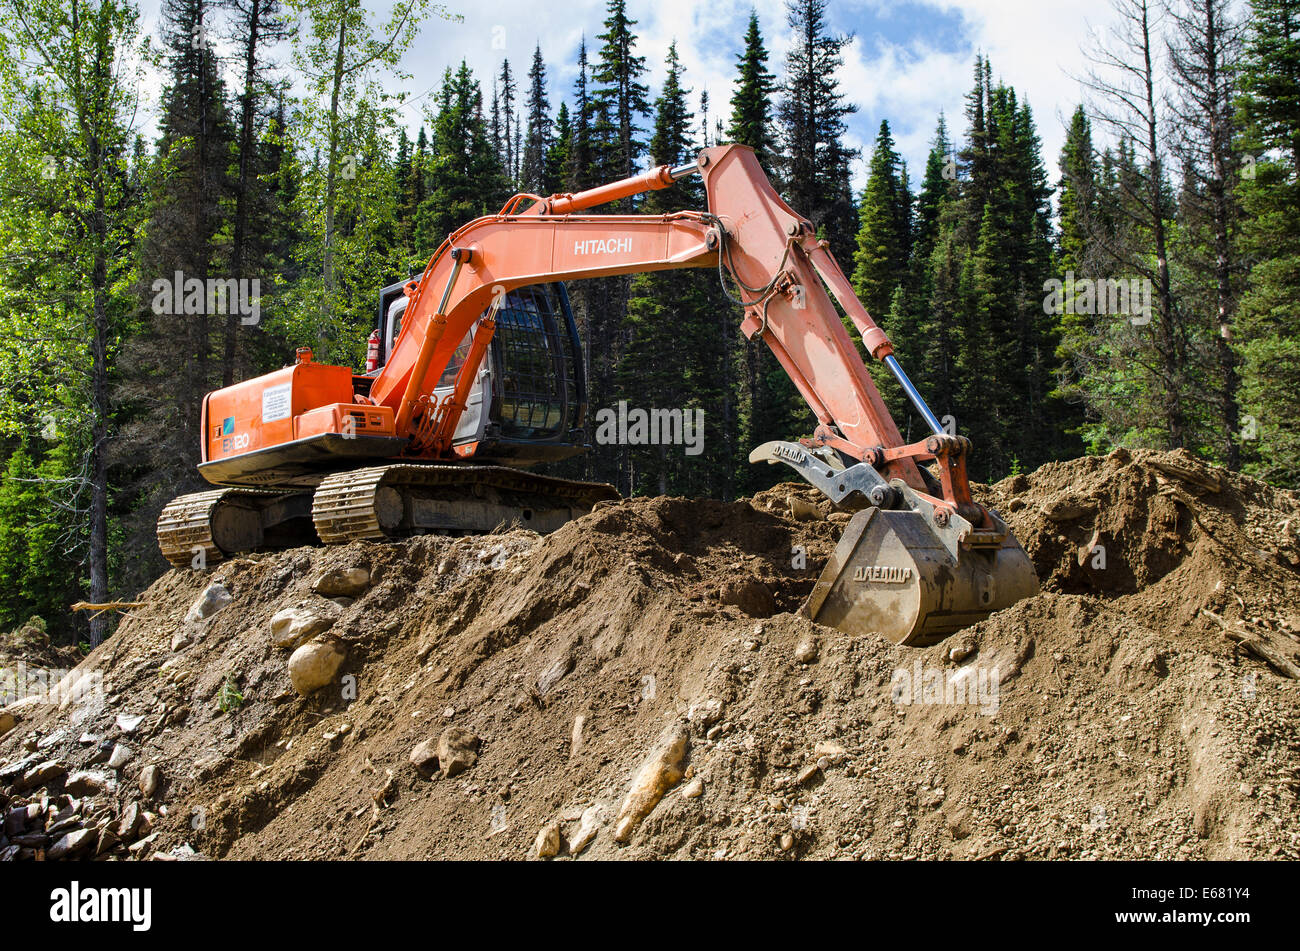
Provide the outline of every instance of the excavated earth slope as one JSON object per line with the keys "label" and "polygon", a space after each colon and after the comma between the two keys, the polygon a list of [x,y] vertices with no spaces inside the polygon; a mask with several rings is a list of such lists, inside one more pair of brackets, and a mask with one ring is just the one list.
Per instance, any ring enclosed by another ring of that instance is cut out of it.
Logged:
{"label": "excavated earth slope", "polygon": [[[795,614],[847,520],[807,486],[784,485],[737,504],[653,497],[606,505],[544,539],[527,532],[298,550],[241,558],[204,572],[171,571],[143,594],[115,636],[88,656],[70,678],[103,688],[22,702],[0,714],[0,858],[688,858],[1260,858],[1300,856],[1300,691],[1300,502],[1295,495],[1200,464],[1187,455],[1116,451],[1019,475],[977,493],[1009,521],[1036,564],[1044,591],[929,649],[899,648],[877,637],[849,638]],[[290,682],[289,656],[301,670],[323,660],[325,686],[303,698]]]}

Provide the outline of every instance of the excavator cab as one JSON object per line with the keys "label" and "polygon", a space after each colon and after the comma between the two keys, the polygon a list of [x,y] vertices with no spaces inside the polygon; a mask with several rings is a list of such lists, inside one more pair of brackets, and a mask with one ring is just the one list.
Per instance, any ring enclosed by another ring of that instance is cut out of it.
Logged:
{"label": "excavator cab", "polygon": [[[568,458],[588,448],[584,425],[588,404],[582,347],[565,284],[558,283],[525,286],[506,293],[496,316],[496,330],[451,442],[460,454],[472,455],[476,462],[526,466]],[[408,302],[404,281],[382,288],[379,299],[379,372],[394,349]],[[456,377],[468,355],[474,330],[469,330],[442,373],[433,393],[439,400],[452,391]]]}

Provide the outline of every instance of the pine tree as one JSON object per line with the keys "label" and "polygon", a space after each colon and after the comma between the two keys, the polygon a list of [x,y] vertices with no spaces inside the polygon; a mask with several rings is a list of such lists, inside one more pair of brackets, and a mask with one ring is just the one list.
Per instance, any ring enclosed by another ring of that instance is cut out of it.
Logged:
{"label": "pine tree", "polygon": [[1300,486],[1295,463],[1300,442],[1294,422],[1300,415],[1300,323],[1295,304],[1300,298],[1300,3],[1295,0],[1252,0],[1241,79],[1242,150],[1253,158],[1240,184],[1244,207],[1243,245],[1254,259],[1238,312],[1238,347],[1242,362],[1243,437],[1249,470],[1282,486]]}
{"label": "pine tree", "polygon": [[1088,239],[1095,225],[1097,209],[1097,160],[1092,148],[1092,124],[1080,105],[1074,111],[1061,153],[1061,190],[1057,200],[1057,215],[1060,220],[1059,260],[1062,271],[1074,271],[1081,277],[1088,276],[1084,270],[1088,255]]}
{"label": "pine tree", "polygon": [[[239,123],[236,149],[238,168],[233,184],[234,202],[229,268],[233,277],[241,279],[256,277],[260,280],[265,261],[259,253],[258,238],[250,229],[255,207],[265,203],[264,184],[258,174],[262,160],[259,154],[266,113],[264,106],[273,85],[266,50],[289,36],[290,26],[278,0],[225,0],[227,7],[233,11],[232,37],[242,50],[242,87],[239,94]],[[240,368],[239,353],[240,316],[233,312],[226,314],[222,363],[222,386],[232,385]]]}
{"label": "pine tree", "polygon": [[[645,151],[639,123],[649,112],[648,89],[641,79],[646,71],[644,58],[634,54],[636,39],[631,29],[637,24],[627,16],[625,0],[609,0],[607,17],[604,23],[607,32],[599,35],[602,45],[592,77],[597,86],[593,101],[606,111],[612,134],[605,143],[611,151],[610,168],[617,177],[629,177],[636,171],[638,161]],[[618,205],[625,210],[632,210],[632,199],[625,199]]]}
{"label": "pine tree", "polygon": [[552,124],[549,99],[547,94],[545,66],[539,45],[534,52],[532,64],[528,73],[529,91],[526,108],[528,117],[521,167],[519,187],[521,191],[547,195],[547,160],[552,144]]}
{"label": "pine tree", "polygon": [[545,174],[542,194],[547,195],[561,192],[564,188],[572,156],[574,131],[567,103],[562,101],[556,115],[550,145],[545,157]]}
{"label": "pine tree", "polygon": [[[236,138],[214,49],[215,14],[210,0],[168,0],[163,9],[169,78],[164,92],[154,179],[139,254],[139,295],[145,323],[128,341],[124,353],[125,375],[118,394],[124,403],[139,405],[140,417],[124,427],[120,450],[142,469],[139,485],[126,484],[139,519],[130,541],[145,563],[128,565],[131,572],[146,576],[163,562],[146,544],[154,518],[168,500],[203,484],[195,469],[201,444],[200,413],[204,395],[235,370],[219,356],[231,345],[229,319],[241,320],[236,307],[209,314],[205,293],[196,307],[173,308],[173,285],[196,281],[227,277],[234,263],[229,244],[231,200],[246,217],[242,229],[241,269],[247,263],[252,204],[237,201]],[[251,152],[244,173],[250,199],[256,159]]]}
{"label": "pine tree", "polygon": [[580,43],[578,58],[578,74],[575,81],[574,96],[573,128],[563,188],[568,191],[577,191],[592,184],[588,177],[592,163],[592,133],[593,109],[588,87],[588,60],[584,36]]}
{"label": "pine tree", "polygon": [[830,242],[832,253],[840,260],[850,259],[857,223],[849,179],[849,162],[857,154],[843,144],[847,117],[857,111],[855,105],[846,102],[836,75],[843,64],[842,51],[851,38],[830,33],[826,21],[826,0],[788,0],[788,24],[796,40],[787,57],[777,115],[784,151],[781,170],[787,199],[796,212],[807,217],[820,234]]}
{"label": "pine tree", "polygon": [[[502,64],[498,77],[500,100],[500,163],[513,188],[518,179],[519,157],[515,148],[514,135],[514,127],[516,119],[516,101],[517,85],[508,58],[503,58]],[[494,90],[494,110],[496,96]]]}
{"label": "pine tree", "polygon": [[449,67],[444,74],[434,125],[434,145],[430,163],[429,192],[421,211],[424,244],[433,252],[450,233],[477,217],[496,212],[508,197],[510,186],[503,167],[493,151],[487,124],[481,110],[481,89],[467,64],[463,61],[454,73]]}
{"label": "pine tree", "polygon": [[1169,61],[1178,92],[1170,98],[1176,131],[1173,152],[1182,164],[1184,187],[1177,209],[1178,228],[1174,235],[1172,259],[1179,265],[1174,277],[1181,310],[1191,315],[1189,358],[1196,364],[1190,373],[1204,382],[1204,408],[1194,416],[1193,443],[1233,470],[1240,469],[1239,370],[1232,340],[1242,266],[1238,234],[1240,208],[1235,186],[1239,155],[1235,148],[1234,108],[1236,73],[1240,52],[1240,27],[1231,14],[1228,0],[1179,0],[1168,4],[1165,12],[1170,24]]}
{"label": "pine tree", "polygon": [[911,197],[905,185],[905,166],[894,147],[894,142],[887,120],[882,120],[870,164],[869,175],[859,207],[859,226],[852,278],[855,292],[867,311],[878,319],[885,315],[895,291],[906,282],[911,238]]}
{"label": "pine tree", "polygon": [[775,77],[767,68],[768,52],[764,44],[756,11],[751,10],[745,37],[745,48],[737,57],[737,74],[731,102],[731,116],[727,134],[731,141],[753,147],[760,164],[769,177],[774,177],[777,161],[777,145],[773,131],[771,100],[776,88]]}

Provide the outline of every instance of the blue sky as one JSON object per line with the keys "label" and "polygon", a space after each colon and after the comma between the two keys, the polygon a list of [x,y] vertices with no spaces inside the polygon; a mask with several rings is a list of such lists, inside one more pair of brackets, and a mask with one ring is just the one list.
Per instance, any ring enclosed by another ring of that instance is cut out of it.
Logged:
{"label": "blue sky", "polygon": [[[840,77],[842,90],[860,109],[850,120],[849,144],[864,151],[854,167],[854,186],[861,188],[866,176],[866,160],[881,119],[888,119],[914,181],[919,178],[940,109],[946,113],[953,134],[964,130],[963,98],[970,86],[974,58],[980,51],[990,57],[996,77],[1012,84],[1034,109],[1047,166],[1053,179],[1066,121],[1081,96],[1077,77],[1089,66],[1083,52],[1090,29],[1106,29],[1110,15],[1104,0],[933,0],[926,2],[890,2],[886,0],[828,0],[828,18],[834,30],[853,36]],[[458,24],[430,18],[402,65],[409,78],[388,78],[389,88],[406,90],[414,101],[401,111],[412,129],[420,123],[422,109],[445,67],[466,58],[490,96],[491,78],[507,56],[522,80],[538,42],[548,65],[552,107],[571,95],[579,41],[585,33],[590,49],[603,29],[606,0],[479,0],[475,3],[449,0],[448,7],[465,18]],[[629,14],[638,21],[638,52],[647,60],[652,99],[657,93],[669,43],[676,39],[696,109],[701,90],[709,92],[711,115],[725,112],[732,88],[735,61],[751,6],[756,9],[772,56],[769,65],[778,75],[791,40],[782,0],[628,0]],[[145,28],[157,33],[158,0],[142,0]],[[367,0],[374,22],[384,19],[390,0]]]}

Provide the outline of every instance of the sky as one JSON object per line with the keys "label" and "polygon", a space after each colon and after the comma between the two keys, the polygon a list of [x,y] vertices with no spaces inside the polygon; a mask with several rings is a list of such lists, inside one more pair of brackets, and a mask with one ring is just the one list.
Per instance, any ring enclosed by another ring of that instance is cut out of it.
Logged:
{"label": "sky", "polygon": [[[882,118],[888,120],[915,187],[921,177],[940,111],[947,115],[951,137],[960,139],[965,128],[964,97],[971,87],[974,58],[981,52],[991,60],[995,78],[1013,86],[1033,109],[1050,178],[1057,179],[1057,162],[1068,119],[1082,96],[1077,77],[1088,70],[1084,50],[1091,30],[1105,31],[1112,16],[1105,0],[828,0],[827,15],[832,31],[852,36],[839,77],[842,92],[859,110],[848,119],[848,145],[862,151],[852,168],[855,190],[865,185],[869,154]],[[547,67],[551,108],[571,98],[579,43],[585,33],[590,55],[596,47],[606,14],[606,0],[447,0],[448,9],[463,16],[462,23],[429,18],[401,65],[407,78],[387,77],[386,87],[409,93],[401,114],[414,132],[445,68],[464,58],[484,85],[486,100],[503,58],[509,58],[523,93],[534,46],[540,44]],[[711,117],[727,114],[738,54],[751,8],[756,9],[771,56],[768,68],[779,76],[791,41],[783,0],[628,0],[628,13],[636,21],[637,53],[645,58],[652,101],[662,83],[668,46],[676,40],[696,113],[701,90],[709,93]],[[141,9],[144,28],[157,36],[159,0],[143,0]],[[372,22],[385,20],[392,0],[367,0]]]}

